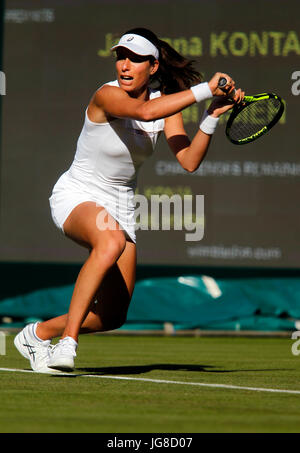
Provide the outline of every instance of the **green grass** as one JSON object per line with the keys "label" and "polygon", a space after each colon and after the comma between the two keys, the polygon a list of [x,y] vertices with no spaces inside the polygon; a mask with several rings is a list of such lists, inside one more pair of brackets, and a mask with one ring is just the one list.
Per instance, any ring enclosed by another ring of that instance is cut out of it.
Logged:
{"label": "green grass", "polygon": [[[300,432],[300,395],[259,392],[236,389],[214,388],[135,381],[77,377],[60,377],[37,374],[0,371],[0,429],[2,433],[14,432],[33,433],[86,432],[111,433],[231,433]],[[144,337],[85,335],[80,337],[76,367],[77,373],[145,378],[269,388],[300,390],[299,367],[299,358],[291,354],[292,341],[287,338],[244,338]],[[0,367],[29,369],[29,362],[16,351],[13,345],[13,335],[6,338],[6,356],[0,356]]]}

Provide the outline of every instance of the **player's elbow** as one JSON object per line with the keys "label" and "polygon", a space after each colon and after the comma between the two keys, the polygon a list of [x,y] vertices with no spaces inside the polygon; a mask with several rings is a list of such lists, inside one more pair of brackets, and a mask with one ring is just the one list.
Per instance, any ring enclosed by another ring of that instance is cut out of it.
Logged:
{"label": "player's elbow", "polygon": [[187,172],[192,173],[196,172],[199,168],[204,159],[204,155],[200,157],[198,157],[194,159],[189,158],[189,156],[185,155],[186,159],[182,159],[180,163],[181,165]]}
{"label": "player's elbow", "polygon": [[187,172],[192,173],[193,173],[198,169],[199,165],[198,166],[192,165],[194,166],[185,166],[183,167]]}
{"label": "player's elbow", "polygon": [[196,163],[185,161],[181,161],[180,164],[182,168],[186,171],[190,173],[193,173],[199,168],[200,164],[201,163]]}

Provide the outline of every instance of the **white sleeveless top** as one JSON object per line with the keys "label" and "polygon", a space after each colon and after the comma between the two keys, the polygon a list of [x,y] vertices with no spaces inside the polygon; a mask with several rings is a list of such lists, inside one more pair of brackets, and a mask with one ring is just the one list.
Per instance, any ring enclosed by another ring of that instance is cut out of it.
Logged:
{"label": "white sleeveless top", "polygon": [[[120,224],[135,242],[134,225],[134,190],[136,186],[137,173],[143,162],[153,153],[159,134],[164,128],[164,119],[153,121],[145,122],[127,118],[116,118],[106,123],[96,123],[89,120],[86,108],[84,125],[78,140],[76,152],[71,166],[59,179],[54,187],[50,201],[52,215],[55,222],[61,229],[64,221],[75,206],[83,201],[94,201],[105,208]],[[160,91],[150,89],[150,100],[161,96]],[[118,81],[107,82],[108,85],[119,86]],[[59,204],[61,209],[56,209]]]}
{"label": "white sleeveless top", "polygon": [[[164,129],[164,119],[147,122],[138,121],[133,119],[124,119],[116,118],[107,123],[94,123],[88,117],[87,109],[85,112],[85,122],[77,143],[77,148],[74,160],[69,170],[70,176],[85,183],[93,191],[103,184],[114,185],[127,185],[131,187],[135,186],[137,173],[142,164],[153,152],[159,133]],[[160,91],[150,90],[150,100],[161,95]],[[118,81],[108,82],[108,85],[119,86]]]}

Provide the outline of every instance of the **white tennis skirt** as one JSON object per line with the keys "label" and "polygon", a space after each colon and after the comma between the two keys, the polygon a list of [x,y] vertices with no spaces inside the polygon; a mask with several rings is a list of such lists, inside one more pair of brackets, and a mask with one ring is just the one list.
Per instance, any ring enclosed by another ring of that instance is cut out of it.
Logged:
{"label": "white tennis skirt", "polygon": [[[117,221],[119,225],[124,231],[126,237],[136,243],[134,208],[134,189],[127,186],[122,186],[102,185],[95,188],[91,188],[87,185],[79,181],[72,179],[66,171],[58,180],[53,189],[51,197],[49,199],[52,217],[56,226],[64,233],[63,225],[66,220],[75,207],[84,202],[90,201],[95,203],[97,206],[101,206]],[[97,221],[98,228],[115,228],[114,223],[108,223],[107,218]]]}

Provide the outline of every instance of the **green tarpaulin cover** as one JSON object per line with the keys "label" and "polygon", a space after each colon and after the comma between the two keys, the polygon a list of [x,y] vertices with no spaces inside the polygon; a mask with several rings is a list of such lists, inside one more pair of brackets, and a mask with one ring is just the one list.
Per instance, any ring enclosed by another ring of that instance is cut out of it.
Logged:
{"label": "green tarpaulin cover", "polygon": [[[138,281],[135,288],[126,323],[121,329],[161,329],[166,322],[172,323],[175,329],[192,329],[241,330],[295,330],[295,323],[300,317],[300,279],[291,277],[276,278],[215,279],[208,276],[192,276],[187,276],[155,278]],[[70,302],[73,290],[73,285],[44,289],[0,301],[0,317],[10,317],[14,322],[27,323],[29,319],[46,319],[66,313]]]}

